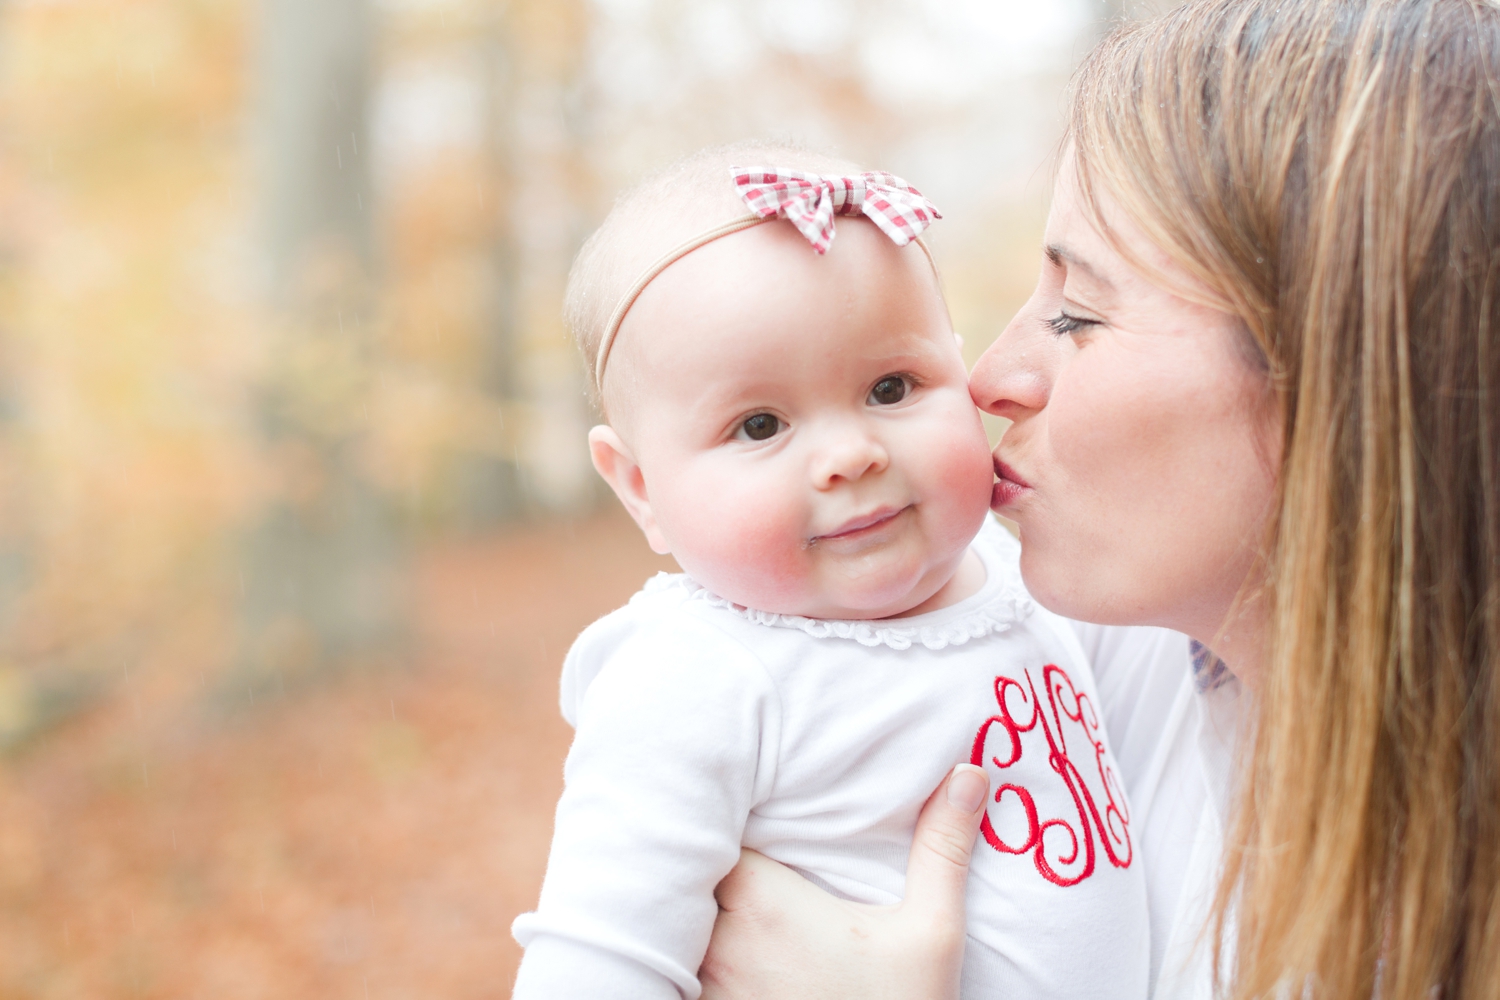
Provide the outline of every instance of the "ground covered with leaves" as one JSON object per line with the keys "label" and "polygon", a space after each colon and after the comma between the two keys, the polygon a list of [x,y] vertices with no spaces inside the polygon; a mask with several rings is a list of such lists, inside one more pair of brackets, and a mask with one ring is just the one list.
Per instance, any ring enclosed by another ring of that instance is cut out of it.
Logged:
{"label": "ground covered with leaves", "polygon": [[244,685],[201,671],[217,629],[190,619],[95,707],[10,755],[0,769],[0,996],[31,998],[305,998],[506,997],[521,952],[509,936],[509,921],[536,901],[570,731],[557,711],[557,677],[563,655],[580,628],[625,600],[650,573],[671,564],[650,554],[632,525],[614,513],[431,549],[414,565],[415,626],[407,665],[283,684]]}

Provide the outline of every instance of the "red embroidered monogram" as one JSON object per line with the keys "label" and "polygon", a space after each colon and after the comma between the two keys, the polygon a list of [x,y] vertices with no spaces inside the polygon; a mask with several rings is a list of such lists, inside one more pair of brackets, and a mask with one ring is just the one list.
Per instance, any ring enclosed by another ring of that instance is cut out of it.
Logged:
{"label": "red embroidered monogram", "polygon": [[[996,677],[994,687],[999,713],[983,722],[972,745],[971,763],[983,766],[991,727],[998,723],[1008,738],[1005,757],[990,755],[990,763],[1003,770],[1014,766],[1024,755],[1022,736],[1040,727],[1048,748],[1048,765],[1070,793],[1077,815],[1077,828],[1067,817],[1041,818],[1031,790],[1017,783],[1002,783],[995,792],[994,802],[1000,805],[1008,794],[1015,798],[1025,818],[1027,834],[1020,845],[1006,844],[997,833],[987,811],[980,828],[987,843],[998,852],[1018,855],[1031,853],[1037,871],[1049,881],[1060,886],[1073,886],[1093,875],[1096,860],[1095,831],[1106,856],[1116,868],[1129,868],[1133,857],[1128,812],[1118,778],[1108,760],[1097,715],[1087,696],[1079,694],[1064,669],[1049,663],[1043,669],[1046,712],[1037,693],[1030,669],[1024,671],[1024,683],[1011,677]],[[1074,722],[1092,751],[1104,802],[1102,815],[1094,793],[1069,754],[1065,722]],[[1018,722],[1007,697],[1031,708],[1027,721]]]}

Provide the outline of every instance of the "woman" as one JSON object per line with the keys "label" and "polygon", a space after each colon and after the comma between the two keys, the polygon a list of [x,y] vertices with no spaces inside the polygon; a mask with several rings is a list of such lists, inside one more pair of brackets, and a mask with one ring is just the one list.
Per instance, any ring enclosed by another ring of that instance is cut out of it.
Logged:
{"label": "woman", "polygon": [[[1409,1000],[1500,995],[1500,318],[1500,8],[1489,0],[1191,0],[1169,14],[1109,38],[1079,71],[1038,290],[972,374],[975,401],[1013,422],[996,451],[996,508],[1020,524],[1026,580],[1041,603],[1084,622],[1173,628],[1203,643],[1193,682],[1180,641],[1160,630],[1089,627],[1110,734],[1128,783],[1150,889],[1156,996],[1301,996]],[[722,915],[704,972],[707,997],[942,997],[956,994],[963,873],[987,795],[982,779],[961,766],[923,812],[901,907],[877,910],[835,901],[781,868],[749,854],[721,888]]]}

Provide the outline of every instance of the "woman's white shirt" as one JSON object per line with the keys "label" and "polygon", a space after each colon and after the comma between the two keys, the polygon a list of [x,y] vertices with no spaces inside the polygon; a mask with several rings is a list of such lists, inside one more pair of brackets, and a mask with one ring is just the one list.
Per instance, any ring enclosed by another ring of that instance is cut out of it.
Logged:
{"label": "woman's white shirt", "polygon": [[1074,623],[1081,642],[1092,663],[1107,731],[1125,782],[1146,875],[1151,938],[1150,979],[1155,1000],[1205,1000],[1213,996],[1211,912],[1222,862],[1225,826],[1233,790],[1235,752],[1243,725],[1245,702],[1241,684],[1226,672],[1210,678],[1196,669],[1188,637],[1159,628],[1102,626]]}

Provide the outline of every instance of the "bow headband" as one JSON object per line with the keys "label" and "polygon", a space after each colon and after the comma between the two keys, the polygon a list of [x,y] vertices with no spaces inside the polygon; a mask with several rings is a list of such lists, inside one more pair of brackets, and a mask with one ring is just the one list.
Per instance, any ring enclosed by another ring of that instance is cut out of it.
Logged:
{"label": "bow headband", "polygon": [[902,179],[885,172],[870,172],[845,176],[817,174],[782,168],[729,168],[738,192],[752,213],[724,223],[677,246],[659,259],[636,280],[611,314],[600,341],[595,366],[595,390],[602,396],[605,366],[623,318],[646,286],[672,263],[701,246],[732,233],[781,217],[791,222],[820,255],[827,252],[835,235],[833,216],[864,214],[899,247],[915,241],[931,262],[931,254],[918,236],[932,221],[942,216],[934,205]]}

